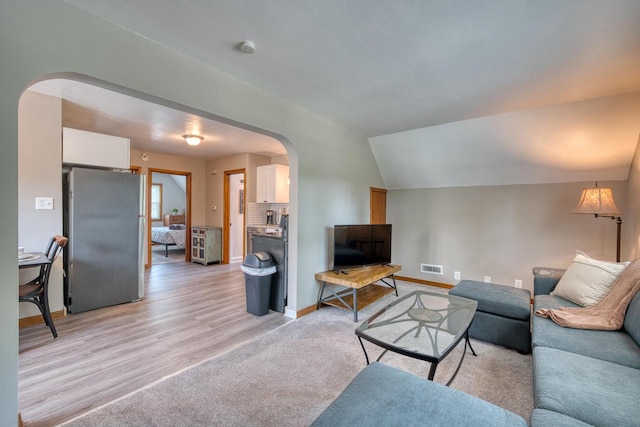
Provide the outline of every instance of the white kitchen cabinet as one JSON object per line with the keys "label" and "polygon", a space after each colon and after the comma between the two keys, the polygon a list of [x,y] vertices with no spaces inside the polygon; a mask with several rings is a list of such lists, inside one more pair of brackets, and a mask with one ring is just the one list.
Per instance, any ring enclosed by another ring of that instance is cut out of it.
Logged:
{"label": "white kitchen cabinet", "polygon": [[204,226],[194,226],[192,229],[192,252],[191,261],[206,265],[213,262],[221,262],[222,254],[222,230],[220,227]]}
{"label": "white kitchen cabinet", "polygon": [[289,167],[285,165],[275,164],[257,167],[257,175],[256,198],[256,203],[289,203]]}
{"label": "white kitchen cabinet", "polygon": [[75,165],[80,165],[93,166],[117,169],[129,169],[130,165],[130,140],[125,138],[85,131],[63,127],[62,157],[63,163]]}

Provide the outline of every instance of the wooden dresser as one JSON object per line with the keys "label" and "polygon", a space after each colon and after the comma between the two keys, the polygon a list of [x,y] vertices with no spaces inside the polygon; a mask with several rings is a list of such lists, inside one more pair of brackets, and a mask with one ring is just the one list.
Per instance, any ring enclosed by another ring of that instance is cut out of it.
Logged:
{"label": "wooden dresser", "polygon": [[174,224],[186,224],[185,221],[185,215],[183,214],[181,215],[164,215],[163,218],[163,226],[167,227],[168,226]]}

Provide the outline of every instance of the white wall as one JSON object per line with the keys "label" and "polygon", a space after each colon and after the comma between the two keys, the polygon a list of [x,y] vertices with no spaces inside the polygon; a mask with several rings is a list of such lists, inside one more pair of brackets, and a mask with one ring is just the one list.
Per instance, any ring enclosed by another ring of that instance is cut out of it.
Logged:
{"label": "white wall", "polygon": [[[533,279],[531,269],[535,266],[566,268],[578,249],[595,258],[615,261],[616,235],[616,223],[610,219],[570,213],[577,204],[583,187],[592,187],[594,182],[583,183],[464,187],[414,190],[392,190],[388,192],[388,222],[393,224],[392,262],[403,265],[400,275],[430,281],[455,284],[454,271],[460,271],[462,279],[482,281],[484,276],[491,276],[493,282],[513,286],[515,279],[523,280],[523,287],[532,290]],[[608,181],[598,185],[612,187],[617,206],[624,213],[627,193],[626,181]],[[443,265],[445,274],[441,276],[420,272],[420,263]],[[625,260],[630,256],[627,232],[623,234],[621,259]]]}
{"label": "white wall", "polygon": [[[61,142],[62,121],[61,116],[61,99],[31,92],[27,92],[20,98],[19,113],[19,154],[18,169],[19,173],[18,184],[19,191],[18,206],[18,244],[24,246],[26,252],[35,251],[43,251],[50,238],[56,234],[62,234],[62,214],[63,210],[62,195]],[[63,295],[62,256],[55,263],[50,276],[49,300],[51,312],[64,310]],[[34,304],[28,303],[19,303],[20,317],[40,316],[40,312]],[[35,210],[35,197],[52,197],[54,201],[54,210]],[[20,282],[24,283],[34,278],[38,272],[37,268],[20,270]]]}
{"label": "white wall", "polygon": [[[369,186],[382,187],[382,180],[366,139],[361,136],[222,73],[100,19],[60,0],[25,2],[1,2],[0,8],[0,55],[2,74],[0,82],[0,180],[4,186],[0,208],[0,220],[9,232],[0,244],[0,269],[3,279],[0,289],[0,376],[0,425],[15,425],[17,416],[17,288],[17,235],[18,221],[17,179],[18,175],[18,102],[22,93],[30,83],[54,73],[73,72],[103,80],[105,86],[132,94],[126,87],[149,100],[167,100],[171,106],[189,106],[198,114],[236,124],[249,125],[281,140],[287,148],[291,168],[290,239],[290,279],[296,284],[295,291],[289,295],[290,308],[298,309],[315,303],[318,287],[313,274],[328,267],[325,229],[336,223],[362,222],[368,219]],[[204,220],[204,198],[195,200],[192,213]]]}
{"label": "white wall", "polygon": [[[245,169],[245,175],[246,183],[251,183],[256,181],[256,167],[259,166],[270,164],[270,157],[248,153],[244,153],[207,161],[206,166],[207,173],[206,220],[206,224],[214,226],[223,227],[224,219],[224,181],[225,171],[229,171]],[[255,185],[245,185],[245,199],[247,202],[255,200]],[[213,206],[217,206],[215,212],[210,208]]]}
{"label": "white wall", "polygon": [[623,239],[626,238],[626,242],[623,242],[628,251],[629,259],[640,258],[640,197],[637,196],[640,195],[640,135],[639,135],[635,153],[629,173],[627,195],[628,201],[624,216],[623,229],[625,233]]}

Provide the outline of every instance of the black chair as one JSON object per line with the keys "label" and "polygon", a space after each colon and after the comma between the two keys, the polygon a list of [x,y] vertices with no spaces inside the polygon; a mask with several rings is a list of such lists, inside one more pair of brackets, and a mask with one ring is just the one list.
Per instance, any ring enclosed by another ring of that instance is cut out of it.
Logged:
{"label": "black chair", "polygon": [[54,337],[58,336],[51,316],[48,299],[48,288],[50,272],[57,257],[69,240],[63,236],[57,235],[51,238],[45,250],[44,255],[52,262],[42,265],[38,277],[27,283],[19,286],[19,302],[30,302],[36,305],[39,309],[44,319],[45,323],[50,329]]}

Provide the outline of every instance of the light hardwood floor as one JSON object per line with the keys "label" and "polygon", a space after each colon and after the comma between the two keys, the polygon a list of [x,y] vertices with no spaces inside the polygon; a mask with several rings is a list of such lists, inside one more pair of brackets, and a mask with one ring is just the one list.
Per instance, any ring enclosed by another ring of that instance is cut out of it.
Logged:
{"label": "light hardwood floor", "polygon": [[55,322],[59,337],[54,340],[48,328],[42,324],[21,329],[19,336],[19,409],[27,426],[54,426],[228,350],[250,339],[267,332],[287,322],[283,314],[271,311],[266,316],[255,316],[246,312],[244,276],[238,265],[204,265],[187,263],[175,263],[154,266],[146,272],[146,294],[142,301],[71,315]]}
{"label": "light hardwood floor", "polygon": [[168,251],[165,251],[165,246],[161,245],[153,245],[152,248],[152,265],[157,265],[178,262],[185,262],[185,249],[180,249],[174,246],[172,247],[170,246]]}

